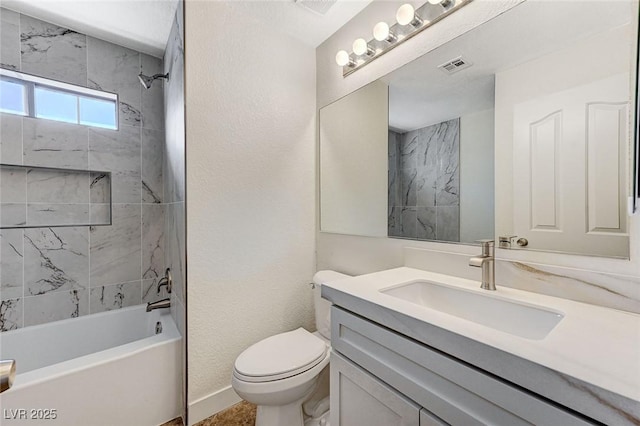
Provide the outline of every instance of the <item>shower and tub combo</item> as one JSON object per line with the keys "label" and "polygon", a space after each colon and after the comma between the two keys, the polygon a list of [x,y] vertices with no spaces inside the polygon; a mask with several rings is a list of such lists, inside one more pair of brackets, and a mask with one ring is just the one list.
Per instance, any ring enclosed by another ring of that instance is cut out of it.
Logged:
{"label": "shower and tub combo", "polygon": [[2,404],[1,423],[8,426],[22,424],[26,418],[30,424],[65,425],[97,425],[134,424],[145,425],[160,424],[179,416],[181,412],[181,372],[175,366],[181,365],[182,349],[182,338],[168,309],[160,309],[147,313],[144,304],[132,307],[0,333],[0,343],[3,358],[17,359],[15,381],[10,389],[1,394]]}

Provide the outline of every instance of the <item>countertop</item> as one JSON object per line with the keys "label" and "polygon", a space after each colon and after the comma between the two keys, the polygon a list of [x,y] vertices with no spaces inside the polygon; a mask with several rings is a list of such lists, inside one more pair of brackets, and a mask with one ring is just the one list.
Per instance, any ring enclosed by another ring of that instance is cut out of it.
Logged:
{"label": "countertop", "polygon": [[[501,286],[495,292],[479,289],[480,282],[404,267],[390,270],[344,279],[323,284],[322,295],[333,303],[428,345],[432,346],[586,415],[611,425],[620,418],[631,424],[640,424],[640,315]],[[503,298],[561,312],[565,318],[542,340],[528,339],[491,328],[382,293],[379,290],[417,280],[430,281],[475,292],[492,297]]]}

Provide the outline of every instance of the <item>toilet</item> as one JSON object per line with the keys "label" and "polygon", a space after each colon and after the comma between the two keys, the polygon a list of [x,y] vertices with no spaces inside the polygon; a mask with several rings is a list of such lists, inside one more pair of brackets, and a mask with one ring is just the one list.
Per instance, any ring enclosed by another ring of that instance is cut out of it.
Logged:
{"label": "toilet", "polygon": [[330,355],[330,302],[321,298],[321,284],[349,277],[334,271],[318,271],[313,278],[315,313],[317,332],[311,333],[302,328],[268,337],[254,344],[241,353],[235,361],[232,378],[232,386],[236,393],[245,400],[257,405],[256,426],[329,426],[329,371],[328,367]]}

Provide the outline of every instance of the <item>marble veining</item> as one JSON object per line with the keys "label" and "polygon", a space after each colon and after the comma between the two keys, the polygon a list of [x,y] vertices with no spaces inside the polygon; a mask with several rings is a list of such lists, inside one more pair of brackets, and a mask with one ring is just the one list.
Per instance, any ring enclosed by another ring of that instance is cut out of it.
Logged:
{"label": "marble veining", "polygon": [[38,296],[24,297],[24,327],[65,319],[78,317],[89,313],[89,301],[87,289],[55,292]]}
{"label": "marble veining", "polygon": [[389,180],[388,184],[389,204],[389,213],[388,236],[426,240],[460,241],[459,211],[460,197],[459,147],[460,119],[455,119],[404,133],[389,131]]}
{"label": "marble veining", "polygon": [[25,295],[40,295],[51,292],[87,288],[89,284],[89,259],[88,254],[89,250],[88,231],[86,227],[76,228],[44,228],[28,229],[24,231],[25,247]]}
{"label": "marble veining", "polygon": [[91,285],[93,287],[139,280],[141,276],[141,211],[140,204],[114,204],[113,209],[113,224],[107,227],[95,226],[90,227],[90,263]]}
{"label": "marble veining", "polygon": [[4,229],[0,231],[0,299],[18,298],[23,295],[24,248],[23,235],[23,231],[19,229]]}
{"label": "marble veining", "polygon": [[23,122],[23,138],[24,164],[35,166],[58,168],[66,168],[84,170],[88,169],[88,132],[87,127],[78,125],[34,118],[24,117]]}
{"label": "marble veining", "polygon": [[142,251],[142,278],[156,280],[164,276],[164,243],[165,239],[164,228],[164,216],[165,214],[163,205],[153,205],[142,204],[142,236],[143,240]]}
{"label": "marble veining", "polygon": [[164,157],[163,153],[164,141],[164,132],[143,128],[141,141],[142,145],[142,163],[141,167],[142,203],[162,203],[164,198],[163,193],[163,167]]}
{"label": "marble veining", "polygon": [[91,169],[108,171],[112,172],[112,203],[141,203],[141,148],[140,129],[122,125],[118,131],[90,128],[89,133],[89,163]]}
{"label": "marble veining", "polygon": [[596,273],[592,271],[543,265],[531,264],[521,262],[497,261],[496,266],[497,284],[548,295],[570,299],[591,304],[603,306],[635,313],[640,313],[640,293],[636,290],[640,284],[640,277],[635,277],[612,274]]}
{"label": "marble veining", "polygon": [[124,283],[113,285],[91,288],[90,293],[90,312],[95,313],[107,311],[135,305],[142,303],[141,298],[141,281],[133,281],[135,282]]}
{"label": "marble veining", "polygon": [[8,331],[17,329],[22,327],[23,321],[23,299],[2,299],[0,302],[0,331]]}
{"label": "marble veining", "polygon": [[0,67],[20,71],[20,32],[19,28],[20,20],[20,15],[17,13],[0,7]]}
{"label": "marble veining", "polygon": [[20,15],[21,71],[73,84],[87,85],[87,43],[85,35],[24,15]]}
{"label": "marble veining", "polygon": [[0,203],[0,225],[3,227],[18,227],[26,225],[27,218],[26,205],[25,203]]}

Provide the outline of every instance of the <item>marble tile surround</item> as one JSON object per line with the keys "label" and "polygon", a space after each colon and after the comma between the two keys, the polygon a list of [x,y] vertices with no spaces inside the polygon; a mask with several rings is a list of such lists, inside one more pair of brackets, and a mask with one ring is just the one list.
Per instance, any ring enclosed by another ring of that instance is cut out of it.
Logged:
{"label": "marble tile surround", "polygon": [[388,236],[425,240],[460,241],[460,178],[459,169],[460,147],[460,119],[454,119],[405,133],[389,131],[388,232]]}
{"label": "marble tile surround", "polygon": [[[177,10],[167,46],[163,72],[168,73],[170,77],[164,87],[164,110],[165,128],[164,141],[165,145],[163,161],[164,165],[163,179],[165,208],[164,223],[165,246],[164,251],[164,264],[171,269],[174,282],[174,290],[171,297],[172,303],[172,315],[181,334],[185,335],[186,330],[185,307],[186,282],[185,233],[186,229],[185,218],[185,134],[184,111],[184,54],[182,2]],[[151,187],[149,193],[143,196],[153,196]],[[145,139],[143,134],[143,151]]]}
{"label": "marble tile surround", "polygon": [[[0,62],[3,67],[79,85],[118,93],[120,102],[120,130],[111,131],[39,119],[26,118],[5,114],[0,115],[0,162],[12,164],[112,171],[114,225],[110,226],[0,230],[0,331],[85,315],[157,300],[168,296],[164,291],[159,294],[155,290],[159,276],[165,265],[164,241],[166,232],[164,178],[165,150],[164,87],[156,82],[151,90],[143,90],[136,76],[140,72],[150,75],[163,71],[163,60],[17,13],[0,7]],[[63,206],[54,205],[61,187],[56,184],[48,192],[52,203],[41,214],[68,215]],[[103,202],[105,191],[98,176],[93,176],[89,197],[93,203]],[[86,213],[94,216],[109,205],[97,205]],[[16,207],[12,212],[18,222],[26,213]],[[26,197],[26,193],[1,192],[5,197]],[[75,193],[82,198],[87,194]],[[180,152],[184,161],[184,148]]]}

